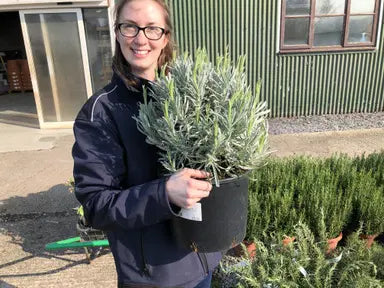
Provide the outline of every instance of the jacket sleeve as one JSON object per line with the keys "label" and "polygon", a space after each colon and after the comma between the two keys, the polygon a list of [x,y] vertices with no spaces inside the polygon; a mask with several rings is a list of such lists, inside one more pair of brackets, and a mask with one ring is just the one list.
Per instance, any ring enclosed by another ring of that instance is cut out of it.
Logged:
{"label": "jacket sleeve", "polygon": [[124,162],[124,150],[116,132],[103,122],[93,122],[77,119],[74,125],[75,143],[72,150],[74,162],[75,196],[83,206],[86,218],[94,228],[105,230],[124,229],[134,229],[155,224],[170,218],[174,214],[170,205],[165,189],[166,178],[162,178],[122,190],[121,183],[127,171]]}

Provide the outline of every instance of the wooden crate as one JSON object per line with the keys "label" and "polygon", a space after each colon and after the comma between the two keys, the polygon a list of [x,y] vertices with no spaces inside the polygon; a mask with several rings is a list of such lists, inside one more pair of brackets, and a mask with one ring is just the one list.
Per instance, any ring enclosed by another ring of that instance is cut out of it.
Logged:
{"label": "wooden crate", "polygon": [[21,83],[24,91],[25,90],[32,90],[32,84],[31,80],[30,73],[27,60],[23,59],[22,60],[18,60],[19,63],[21,68]]}
{"label": "wooden crate", "polygon": [[25,92],[23,91],[32,90],[32,85],[27,60],[23,59],[18,59],[16,60],[8,60],[7,63],[7,75],[9,87],[9,92],[20,91]]}
{"label": "wooden crate", "polygon": [[18,91],[22,91],[21,78],[21,69],[18,60],[8,60],[7,63],[7,76],[9,88],[9,92]]}

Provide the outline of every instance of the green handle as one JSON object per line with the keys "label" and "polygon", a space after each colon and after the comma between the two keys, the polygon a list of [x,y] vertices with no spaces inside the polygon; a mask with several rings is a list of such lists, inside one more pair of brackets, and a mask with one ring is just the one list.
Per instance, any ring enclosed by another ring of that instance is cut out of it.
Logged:
{"label": "green handle", "polygon": [[86,241],[81,241],[80,237],[72,237],[74,238],[70,238],[46,244],[45,247],[46,250],[52,250],[70,248],[93,247],[106,246],[109,246],[109,243],[107,239],[102,240]]}

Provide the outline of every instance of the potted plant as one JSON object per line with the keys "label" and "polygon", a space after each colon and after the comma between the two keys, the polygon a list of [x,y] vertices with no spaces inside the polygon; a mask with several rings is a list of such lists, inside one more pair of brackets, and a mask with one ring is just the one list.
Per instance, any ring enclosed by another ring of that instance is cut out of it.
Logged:
{"label": "potted plant", "polygon": [[[322,240],[329,239],[329,252],[334,249],[338,242],[342,237],[342,232],[348,221],[353,209],[353,194],[345,182],[345,174],[343,166],[344,160],[340,160],[339,156],[334,156],[331,160],[326,160],[307,158],[308,165],[304,166],[298,173],[298,179],[300,179],[301,186],[298,190],[298,208],[306,222],[316,234],[317,238]],[[325,227],[321,224],[325,221]]]}
{"label": "potted plant", "polygon": [[[347,242],[346,246],[338,249],[336,257],[324,253],[324,242],[317,242],[315,236],[306,224],[300,223],[295,227],[294,232],[297,237],[297,241],[286,247],[261,241],[256,241],[257,256],[251,261],[242,260],[234,263],[234,261],[228,261],[224,258],[223,265],[219,267],[220,273],[216,273],[219,277],[219,281],[232,284],[228,287],[346,287],[382,287],[383,282],[380,276],[377,272],[379,261],[376,260],[375,253],[369,253],[366,247],[360,243],[354,234],[352,240]],[[272,239],[272,243],[278,241],[278,239]]]}
{"label": "potted plant", "polygon": [[[266,166],[253,172],[250,177],[249,189],[247,229],[245,238],[243,242],[248,251],[248,254],[255,255],[255,243],[252,242],[256,238],[264,241],[268,241],[271,235],[281,240],[284,245],[287,245],[295,239],[293,232],[294,227],[299,220],[298,214],[295,208],[295,193],[298,180],[294,172],[296,163],[295,158],[289,159],[270,158]],[[244,249],[239,245],[234,250],[236,255],[240,256],[244,254]]]}
{"label": "potted plant", "polygon": [[354,205],[355,207],[354,221],[363,225],[362,231],[363,233],[362,238],[367,239],[367,245],[370,247],[377,236],[384,231],[384,185],[378,186],[376,181],[372,174],[372,171],[360,172],[354,180],[352,187],[355,191]]}
{"label": "potted plant", "polygon": [[138,129],[147,136],[146,141],[160,148],[160,162],[169,174],[185,167],[205,170],[211,173],[215,185],[209,196],[201,201],[203,221],[199,222],[176,217],[173,222],[175,235],[179,242],[203,252],[215,251],[228,249],[242,240],[245,235],[247,212],[248,178],[243,175],[261,166],[267,154],[267,144],[268,134],[266,117],[269,112],[265,102],[259,101],[260,83],[257,83],[254,94],[247,84],[244,64],[245,58],[241,56],[235,66],[231,63],[228,53],[217,58],[215,65],[208,61],[208,56],[204,50],[197,50],[194,59],[186,54],[177,58],[171,63],[168,75],[165,74],[165,67],[145,95],[137,119]]}
{"label": "potted plant", "polygon": [[299,179],[295,176],[295,167],[297,164],[297,160],[288,158],[289,159],[270,159],[264,169],[260,169],[254,172],[252,176],[255,181],[251,181],[249,197],[250,200],[247,235],[248,238],[256,238],[266,240],[261,238],[264,234],[268,237],[271,233],[279,233],[281,238],[284,238],[283,242],[286,243],[294,239],[293,230],[294,226],[299,220],[299,212],[295,209],[296,197],[296,192]]}

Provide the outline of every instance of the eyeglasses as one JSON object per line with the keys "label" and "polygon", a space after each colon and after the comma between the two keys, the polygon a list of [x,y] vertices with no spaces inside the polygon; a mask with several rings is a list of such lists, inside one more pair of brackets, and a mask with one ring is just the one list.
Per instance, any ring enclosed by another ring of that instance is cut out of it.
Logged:
{"label": "eyeglasses", "polygon": [[143,31],[147,39],[152,40],[159,40],[163,35],[168,33],[169,32],[160,27],[152,26],[140,27],[136,25],[127,23],[119,23],[117,27],[120,32],[122,36],[131,38],[136,37],[141,30]]}

